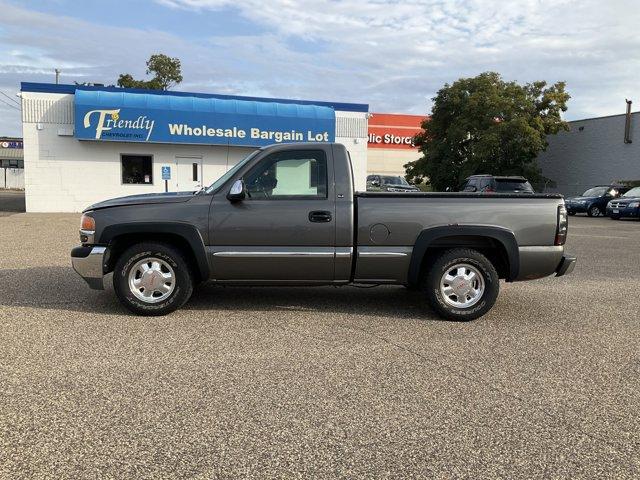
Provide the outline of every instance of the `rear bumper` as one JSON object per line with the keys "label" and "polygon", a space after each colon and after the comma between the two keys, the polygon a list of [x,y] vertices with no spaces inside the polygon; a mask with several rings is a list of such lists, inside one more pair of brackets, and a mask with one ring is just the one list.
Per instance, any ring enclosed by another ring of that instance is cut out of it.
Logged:
{"label": "rear bumper", "polygon": [[85,280],[91,289],[100,290],[104,289],[103,282],[103,266],[107,248],[102,246],[79,246],[72,249],[71,254],[72,265],[74,270]]}
{"label": "rear bumper", "polygon": [[563,254],[562,258],[556,270],[556,276],[560,277],[561,276],[572,273],[576,263],[577,259],[575,256],[567,254]]}

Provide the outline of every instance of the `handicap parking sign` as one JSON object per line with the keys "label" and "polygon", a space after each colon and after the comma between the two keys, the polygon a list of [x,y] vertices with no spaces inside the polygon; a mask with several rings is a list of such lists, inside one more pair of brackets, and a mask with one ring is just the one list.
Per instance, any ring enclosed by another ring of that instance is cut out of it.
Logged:
{"label": "handicap parking sign", "polygon": [[170,180],[171,178],[171,167],[169,166],[162,166],[161,168],[162,176],[162,180]]}

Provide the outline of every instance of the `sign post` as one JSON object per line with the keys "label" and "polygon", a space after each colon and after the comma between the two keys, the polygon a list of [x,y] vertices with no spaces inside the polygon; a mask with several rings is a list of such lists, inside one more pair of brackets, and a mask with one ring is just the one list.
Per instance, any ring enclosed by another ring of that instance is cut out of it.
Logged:
{"label": "sign post", "polygon": [[169,166],[162,166],[161,168],[162,176],[163,181],[164,179],[165,185],[165,192],[168,192],[168,182],[171,178],[171,167]]}

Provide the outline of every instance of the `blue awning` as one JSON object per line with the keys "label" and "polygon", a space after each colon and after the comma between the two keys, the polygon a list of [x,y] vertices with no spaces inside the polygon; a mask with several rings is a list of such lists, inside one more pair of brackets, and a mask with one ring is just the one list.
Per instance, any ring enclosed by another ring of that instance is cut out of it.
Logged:
{"label": "blue awning", "polygon": [[77,138],[89,140],[214,144],[254,146],[305,141],[335,141],[335,112],[331,107],[314,105],[213,98],[206,98],[167,94],[163,95],[77,89],[75,95],[75,128]]}

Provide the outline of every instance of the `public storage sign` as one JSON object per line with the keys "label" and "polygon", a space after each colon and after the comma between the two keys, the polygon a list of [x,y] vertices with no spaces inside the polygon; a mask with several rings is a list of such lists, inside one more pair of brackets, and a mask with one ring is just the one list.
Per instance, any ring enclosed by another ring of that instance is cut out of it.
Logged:
{"label": "public storage sign", "polygon": [[368,148],[395,149],[416,149],[413,140],[414,136],[422,131],[421,125],[425,118],[424,116],[414,115],[372,113],[368,126]]}
{"label": "public storage sign", "polygon": [[82,140],[132,142],[177,143],[243,146],[257,147],[277,143],[312,142],[333,142],[335,138],[335,112],[332,108],[323,106],[183,96],[85,90],[78,89],[75,93],[75,137]]}

